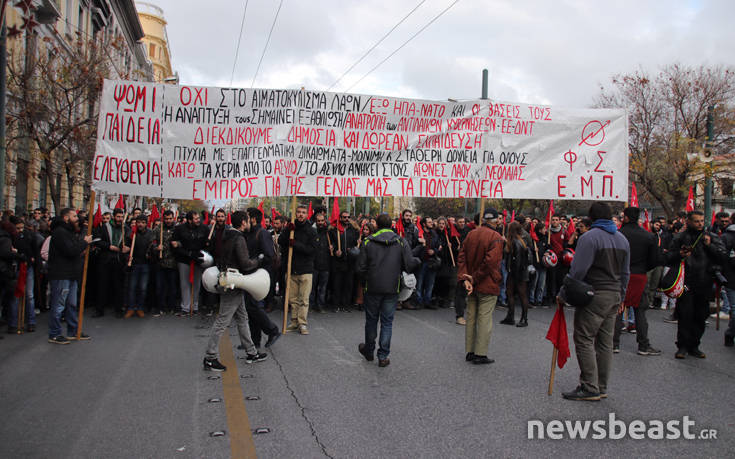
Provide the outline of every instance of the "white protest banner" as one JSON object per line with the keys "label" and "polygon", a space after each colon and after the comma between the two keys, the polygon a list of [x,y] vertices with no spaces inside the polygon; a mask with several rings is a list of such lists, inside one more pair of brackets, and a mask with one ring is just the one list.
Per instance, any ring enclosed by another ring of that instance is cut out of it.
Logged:
{"label": "white protest banner", "polygon": [[94,164],[93,185],[97,190],[112,193],[133,193],[184,199],[217,200],[271,196],[405,196],[445,198],[574,199],[627,200],[628,172],[627,115],[623,109],[571,109],[484,100],[438,102],[302,90],[249,89],[159,85],[106,80],[103,93],[97,153]]}

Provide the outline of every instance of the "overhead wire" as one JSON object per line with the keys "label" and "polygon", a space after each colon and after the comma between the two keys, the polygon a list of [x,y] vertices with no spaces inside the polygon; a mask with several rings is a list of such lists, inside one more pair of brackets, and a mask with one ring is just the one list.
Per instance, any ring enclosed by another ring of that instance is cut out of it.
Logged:
{"label": "overhead wire", "polygon": [[437,15],[421,28],[407,40],[391,53],[372,68],[358,80],[343,92],[348,92],[389,59],[399,51],[406,45],[438,19],[461,0],[456,0]]}
{"label": "overhead wire", "polygon": [[242,36],[243,32],[247,9],[248,8],[249,0],[246,0],[242,18],[240,31],[236,48],[232,70],[231,75],[230,86],[232,86],[236,66],[239,54],[239,50],[241,43]]}
{"label": "overhead wire", "polygon": [[384,35],[370,48],[355,62],[327,89],[327,91],[331,90],[335,86],[356,66],[393,32],[397,27],[401,24],[419,8],[427,0],[422,0],[407,14],[400,20]]}
{"label": "overhead wire", "polygon": [[269,32],[264,48],[262,53],[257,67],[251,83],[251,88],[253,88],[255,82],[264,57],[268,48],[271,37],[273,31],[278,17],[284,0],[280,0],[279,5],[277,10]]}

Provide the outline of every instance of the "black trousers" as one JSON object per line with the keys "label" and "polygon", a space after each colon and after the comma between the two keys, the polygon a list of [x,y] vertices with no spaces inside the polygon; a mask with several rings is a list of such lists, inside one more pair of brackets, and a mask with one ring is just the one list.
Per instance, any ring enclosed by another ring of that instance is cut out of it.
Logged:
{"label": "black trousers", "polygon": [[245,303],[248,316],[248,322],[252,340],[254,344],[257,348],[260,348],[263,333],[270,336],[280,333],[278,327],[269,317],[265,311],[263,301],[256,302],[249,294],[245,293]]}
{"label": "black trousers", "polygon": [[122,311],[123,303],[125,275],[121,262],[112,262],[111,263],[101,264],[97,265],[97,285],[95,306],[96,312],[102,314],[106,305],[110,305],[115,313]]}
{"label": "black trousers", "polygon": [[516,281],[510,274],[507,279],[506,288],[506,293],[508,304],[508,310],[507,314],[510,319],[514,317],[516,298],[520,301],[522,308],[522,318],[527,318],[529,306],[528,293],[528,283],[525,281]]}
{"label": "black trousers", "polygon": [[[636,338],[639,349],[646,349],[651,346],[648,337],[648,326],[646,312],[649,308],[648,300],[645,294],[644,294],[641,299],[639,306],[637,308],[633,308],[635,319]],[[620,343],[621,332],[623,327],[622,314],[618,314],[616,320],[613,338],[613,344],[617,347]]]}
{"label": "black trousers", "polygon": [[676,315],[678,320],[677,339],[676,343],[678,348],[686,350],[694,350],[698,348],[705,329],[705,323],[709,313],[709,305],[710,293],[709,288],[691,288],[683,293],[683,295],[677,300],[676,311]]}
{"label": "black trousers", "polygon": [[332,279],[332,302],[334,306],[347,308],[352,305],[352,298],[354,278],[354,273],[350,268],[349,264],[335,263],[333,267],[332,275],[330,276]]}

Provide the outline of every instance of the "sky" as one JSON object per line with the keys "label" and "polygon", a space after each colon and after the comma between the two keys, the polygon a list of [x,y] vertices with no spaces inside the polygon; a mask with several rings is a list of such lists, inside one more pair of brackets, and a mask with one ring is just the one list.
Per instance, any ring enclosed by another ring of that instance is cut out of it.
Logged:
{"label": "sky", "polygon": [[[283,0],[267,49],[263,52],[280,0],[250,0],[247,5],[240,48],[232,73],[246,0],[149,0],[164,10],[174,67],[180,74],[180,84],[266,88],[301,88],[326,91],[338,78],[415,7],[414,11],[338,83],[330,91],[435,100],[480,98],[482,69],[489,69],[489,98],[497,100],[574,107],[591,106],[602,85],[609,86],[612,75],[640,70],[654,73],[667,64],[731,66],[735,63],[735,28],[731,23],[735,5],[731,0],[664,1],[642,0],[565,0],[547,1],[525,0],[460,0],[399,50],[395,51],[450,5],[455,0]],[[394,51],[394,55],[360,81],[373,68]],[[254,81],[255,72],[262,55],[262,64]]]}

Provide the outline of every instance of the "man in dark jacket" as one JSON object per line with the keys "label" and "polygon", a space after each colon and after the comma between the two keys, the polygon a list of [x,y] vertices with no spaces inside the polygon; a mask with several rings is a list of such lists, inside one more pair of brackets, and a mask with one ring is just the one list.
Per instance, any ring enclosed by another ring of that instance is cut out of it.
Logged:
{"label": "man in dark jacket", "polygon": [[404,233],[404,238],[408,243],[411,250],[415,248],[420,245],[419,238],[419,234],[417,226],[413,222],[413,213],[410,209],[405,209],[402,213],[401,217],[403,221]]}
{"label": "man in dark jacket", "polygon": [[[203,363],[204,370],[222,372],[227,368],[218,361],[218,348],[221,337],[235,318],[240,339],[247,353],[245,361],[249,363],[259,362],[267,359],[267,354],[259,353],[255,347],[250,335],[247,312],[245,306],[243,292],[238,289],[229,289],[220,294],[220,309],[212,327]],[[255,259],[250,259],[246,240],[243,233],[250,229],[248,214],[239,210],[231,215],[232,227],[225,230],[223,237],[223,248],[222,255],[214,260],[221,272],[230,269],[235,269],[244,274],[251,272],[259,267],[259,262]]]}
{"label": "man in dark jacket", "polygon": [[[616,225],[613,221],[610,206],[602,202],[594,202],[590,208],[588,216],[592,221],[591,229],[582,235],[577,242],[577,249],[568,274],[571,279],[591,285],[594,290],[594,296],[590,303],[575,310],[573,338],[580,371],[579,385],[575,390],[563,393],[565,399],[580,401],[597,401],[607,397],[607,386],[612,359],[612,349],[615,318],[623,309],[622,301],[629,281],[630,247],[626,238],[618,232]],[[565,286],[560,293],[560,300],[566,301]]]}
{"label": "man in dark jacket", "polygon": [[153,316],[157,317],[165,313],[172,313],[176,308],[176,299],[179,282],[176,260],[171,245],[175,227],[174,214],[170,209],[163,212],[163,227],[155,229],[155,237],[158,245],[155,252],[154,258],[158,264],[156,284],[158,299],[158,311],[154,310]]}
{"label": "man in dark jacket", "polygon": [[125,242],[125,237],[131,233],[130,229],[124,225],[124,211],[117,207],[113,212],[112,221],[103,223],[93,231],[95,241],[94,245],[96,253],[96,258],[95,262],[97,269],[95,312],[92,317],[103,317],[105,303],[111,303],[113,311],[118,317],[122,317],[124,274],[123,268],[130,248]]}
{"label": "man in dark jacket", "polygon": [[375,341],[377,334],[378,317],[380,319],[380,329],[379,348],[377,353],[380,367],[384,367],[390,364],[389,355],[393,321],[400,288],[400,282],[403,271],[412,272],[419,266],[420,260],[412,255],[411,250],[407,242],[391,230],[392,220],[387,214],[381,214],[376,219],[378,231],[365,239],[360,248],[357,264],[357,273],[364,278],[365,291],[364,306],[366,315],[365,330],[365,341],[358,346],[359,352],[369,361],[374,360]]}
{"label": "man in dark jacket", "polygon": [[315,219],[316,229],[316,247],[314,261],[314,270],[312,280],[312,289],[310,297],[310,304],[315,311],[320,312],[325,312],[326,306],[327,287],[329,282],[331,262],[331,257],[334,249],[331,243],[331,236],[329,233],[325,215],[323,214],[317,214]]}
{"label": "man in dark jacket", "polygon": [[[723,233],[722,238],[725,248],[727,256],[727,260],[723,264],[722,272],[727,280],[727,285],[723,287],[730,303],[731,307],[729,325],[725,333],[725,346],[732,347],[735,343],[735,314],[732,309],[735,305],[735,222],[726,227]],[[731,221],[735,221],[735,217],[731,217]]]}
{"label": "man in dark jacket", "polygon": [[206,226],[201,225],[201,220],[198,212],[190,211],[186,214],[186,222],[175,227],[171,243],[177,262],[181,292],[181,315],[187,315],[191,313],[193,306],[193,313],[198,311],[202,271],[201,264],[201,251],[205,248],[208,236],[208,230]]}
{"label": "man in dark jacket", "polygon": [[[26,331],[31,332],[35,332],[36,321],[34,295],[34,267],[36,262],[40,256],[40,247],[35,240],[33,232],[25,228],[24,221],[15,216],[10,216],[10,222],[16,227],[16,235],[13,244],[17,251],[16,255],[19,260],[19,267],[24,262],[26,267],[25,298],[25,317],[23,321],[26,326]],[[14,296],[10,305],[10,313],[8,325],[8,333],[17,333],[19,304],[22,301]]]}
{"label": "man in dark jacket", "polygon": [[[49,319],[49,342],[56,344],[68,344],[71,339],[76,339],[77,327],[77,299],[78,281],[82,273],[84,259],[83,254],[88,245],[92,240],[92,236],[88,235],[81,239],[77,236],[78,224],[78,218],[76,212],[69,208],[64,208],[60,212],[51,236],[48,260],[48,276],[50,281],[51,293]],[[67,337],[61,334],[61,319],[63,313],[67,324]],[[81,340],[90,339],[88,335],[81,333]]]}
{"label": "man in dark jacket", "polygon": [[[467,321],[465,333],[465,339],[466,361],[477,365],[494,363],[494,359],[487,358],[489,342],[492,330],[492,316],[500,290],[500,283],[502,282],[501,263],[503,255],[503,238],[495,229],[498,223],[499,214],[496,209],[490,208],[484,211],[483,224],[470,232],[461,247],[458,259],[458,267],[457,280],[467,292]],[[479,225],[479,215],[475,222]]]}
{"label": "man in dark jacket", "polygon": [[[296,222],[288,224],[285,231],[279,236],[279,243],[283,254],[288,254],[289,246],[293,250],[290,281],[288,301],[291,307],[291,323],[286,330],[298,330],[303,335],[309,334],[308,323],[309,296],[311,292],[315,253],[316,249],[316,233],[307,217],[308,210],[306,206],[299,205],[296,210]],[[290,239],[293,231],[294,237]]]}
{"label": "man in dark jacket", "polygon": [[132,248],[128,263],[130,267],[129,276],[128,308],[125,314],[124,318],[128,319],[135,315],[142,318],[145,316],[144,309],[150,271],[150,264],[152,250],[155,243],[153,231],[147,229],[147,220],[145,216],[139,215],[134,221],[136,228],[135,233],[127,237],[127,245]]}
{"label": "man in dark jacket", "polygon": [[[639,355],[648,356],[660,355],[661,351],[652,347],[648,338],[648,327],[646,312],[649,307],[648,298],[644,293],[648,280],[647,273],[655,267],[659,261],[657,242],[657,238],[639,225],[640,210],[636,207],[628,207],[624,209],[623,224],[619,231],[628,241],[630,248],[630,278],[626,290],[624,301],[624,308],[632,307],[635,315],[636,335]],[[617,314],[613,343],[613,353],[620,353],[620,338],[623,325],[622,314]]]}
{"label": "man in dark jacket", "polygon": [[350,212],[342,211],[339,217],[339,227],[333,227],[329,229],[329,237],[332,247],[332,276],[331,283],[333,287],[332,296],[332,302],[337,310],[342,310],[349,313],[352,303],[352,298],[354,283],[354,273],[352,268],[352,264],[348,256],[349,250],[358,246],[360,234],[358,230],[350,224]]}
{"label": "man in dark jacket", "polygon": [[695,210],[688,213],[686,223],[687,229],[675,236],[667,256],[667,261],[671,266],[678,267],[681,260],[685,260],[685,277],[684,281],[687,288],[677,301],[676,310],[678,322],[677,339],[676,344],[678,349],[675,355],[676,359],[684,359],[687,353],[695,357],[702,358],[707,356],[698,348],[705,329],[705,324],[709,311],[709,302],[712,296],[713,274],[713,268],[720,266],[727,260],[727,256],[724,245],[718,236],[704,229],[704,213]]}

